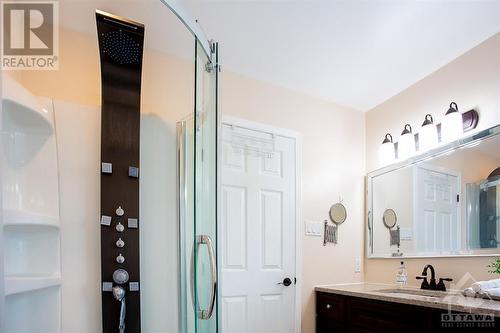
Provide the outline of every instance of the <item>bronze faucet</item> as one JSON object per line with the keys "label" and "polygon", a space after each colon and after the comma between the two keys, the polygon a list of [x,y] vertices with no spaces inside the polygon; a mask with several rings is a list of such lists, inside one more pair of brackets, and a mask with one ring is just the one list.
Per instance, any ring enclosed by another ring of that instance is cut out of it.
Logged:
{"label": "bronze faucet", "polygon": [[[452,279],[450,278],[441,278],[439,279],[439,283],[436,284],[436,280],[435,271],[434,267],[429,264],[424,267],[422,274],[422,276],[417,276],[416,279],[423,280],[420,288],[424,290],[433,290],[446,291],[446,287],[444,283],[444,281],[452,281]],[[431,274],[430,282],[427,281],[427,272],[430,268]]]}

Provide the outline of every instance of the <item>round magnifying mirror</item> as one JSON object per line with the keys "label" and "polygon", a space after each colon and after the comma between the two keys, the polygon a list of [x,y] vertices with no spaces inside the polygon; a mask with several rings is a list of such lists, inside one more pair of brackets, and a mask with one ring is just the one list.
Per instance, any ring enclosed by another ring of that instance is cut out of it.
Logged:
{"label": "round magnifying mirror", "polygon": [[396,212],[392,209],[386,209],[383,214],[383,222],[386,227],[390,229],[394,227],[395,226],[397,221],[397,217]]}
{"label": "round magnifying mirror", "polygon": [[338,225],[343,223],[346,219],[347,217],[347,213],[346,209],[344,205],[340,203],[335,203],[337,204],[332,205],[329,212],[330,218],[332,222]]}

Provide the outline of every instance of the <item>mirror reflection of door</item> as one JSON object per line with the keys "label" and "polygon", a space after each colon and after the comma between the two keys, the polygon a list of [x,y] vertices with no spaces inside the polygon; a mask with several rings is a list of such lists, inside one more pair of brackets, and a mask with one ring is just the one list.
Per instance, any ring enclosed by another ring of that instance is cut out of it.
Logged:
{"label": "mirror reflection of door", "polygon": [[460,174],[455,171],[429,165],[420,165],[415,167],[414,173],[415,181],[415,194],[414,198],[415,216],[415,220],[420,222],[414,224],[415,231],[416,251],[420,253],[441,251],[448,252],[458,251],[460,247],[461,231],[459,219],[460,213]]}

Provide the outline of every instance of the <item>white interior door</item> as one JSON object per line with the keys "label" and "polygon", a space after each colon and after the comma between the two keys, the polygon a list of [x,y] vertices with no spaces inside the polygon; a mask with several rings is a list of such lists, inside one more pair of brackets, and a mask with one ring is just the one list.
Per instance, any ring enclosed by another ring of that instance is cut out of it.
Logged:
{"label": "white interior door", "polygon": [[416,166],[416,197],[415,195],[416,218],[417,252],[455,251],[460,249],[461,232],[459,216],[459,197],[460,177],[456,172],[439,168],[434,168],[430,166]]}
{"label": "white interior door", "polygon": [[[240,127],[223,125],[221,203],[220,235],[219,242],[221,277],[221,332],[234,333],[246,332],[253,333],[295,332],[296,259],[295,255],[296,239],[296,144],[295,139]],[[274,148],[274,153],[267,154],[258,149],[259,144],[265,150]],[[288,287],[282,284],[286,277],[292,281]]]}

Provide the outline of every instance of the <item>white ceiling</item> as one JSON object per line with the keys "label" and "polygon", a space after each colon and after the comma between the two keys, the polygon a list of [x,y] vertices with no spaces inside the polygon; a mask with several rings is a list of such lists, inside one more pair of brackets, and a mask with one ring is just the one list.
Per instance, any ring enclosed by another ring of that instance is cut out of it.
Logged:
{"label": "white ceiling", "polygon": [[[362,111],[366,111],[400,92],[496,33],[500,31],[500,0],[419,0],[353,0],[347,1],[317,0],[185,0],[194,17],[198,19],[208,36],[219,41],[223,69],[266,81]],[[184,29],[158,0],[61,0],[61,23],[74,29],[95,33],[94,9],[99,8],[146,23],[146,47],[188,58],[192,51],[192,41]]]}

